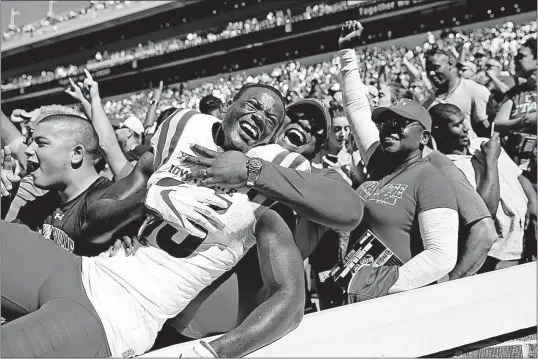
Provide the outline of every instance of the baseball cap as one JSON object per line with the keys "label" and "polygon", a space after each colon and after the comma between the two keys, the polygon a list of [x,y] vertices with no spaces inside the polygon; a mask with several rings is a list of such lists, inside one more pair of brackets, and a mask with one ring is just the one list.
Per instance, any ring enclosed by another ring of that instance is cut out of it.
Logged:
{"label": "baseball cap", "polygon": [[199,107],[200,112],[204,114],[208,114],[212,111],[219,108],[222,104],[222,101],[218,98],[212,95],[209,95],[204,97],[200,100]]}
{"label": "baseball cap", "polygon": [[135,116],[129,116],[125,121],[116,123],[112,123],[112,126],[118,128],[127,128],[131,130],[138,135],[140,135],[144,133],[144,127],[141,121]]}
{"label": "baseball cap", "polygon": [[375,122],[379,122],[382,116],[390,112],[400,116],[407,119],[416,121],[422,124],[426,130],[431,131],[432,123],[431,117],[427,110],[421,105],[417,102],[413,100],[403,98],[396,101],[388,107],[380,107],[374,110],[372,114],[372,120]]}
{"label": "baseball cap", "polygon": [[326,105],[321,101],[317,99],[311,98],[299,100],[289,105],[286,109],[286,114],[296,112],[303,112],[309,115],[317,121],[318,125],[325,130],[323,134],[324,138],[326,139],[330,130],[331,124],[331,117],[328,109]]}

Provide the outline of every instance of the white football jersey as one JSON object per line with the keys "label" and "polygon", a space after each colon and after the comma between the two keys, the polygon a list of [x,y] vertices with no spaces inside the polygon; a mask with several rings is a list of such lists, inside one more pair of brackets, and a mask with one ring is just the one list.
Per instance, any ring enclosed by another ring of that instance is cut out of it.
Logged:
{"label": "white football jersey", "polygon": [[[135,256],[127,257],[121,249],[113,258],[104,253],[97,257],[83,258],[83,282],[88,295],[102,321],[113,356],[129,356],[142,354],[152,346],[158,332],[167,319],[175,316],[184,309],[193,298],[222,274],[234,267],[255,241],[255,211],[258,217],[274,203],[250,188],[245,187],[232,190],[216,189],[220,196],[227,199],[230,205],[221,215],[226,227],[217,233],[210,233],[203,239],[188,235],[179,222],[159,220],[151,222],[143,233],[148,245],[139,248]],[[162,201],[164,191],[173,191],[172,181],[185,182],[186,175],[201,168],[183,163],[184,154],[195,155],[189,147],[194,143],[214,151],[219,150],[213,139],[213,128],[218,121],[215,117],[201,114],[192,110],[179,110],[161,124],[152,140],[156,170],[148,182],[148,195],[145,203],[152,211],[153,215],[173,210],[173,201]],[[284,166],[310,172],[309,162],[300,155],[286,151],[277,145],[265,145],[253,149],[246,154]]]}

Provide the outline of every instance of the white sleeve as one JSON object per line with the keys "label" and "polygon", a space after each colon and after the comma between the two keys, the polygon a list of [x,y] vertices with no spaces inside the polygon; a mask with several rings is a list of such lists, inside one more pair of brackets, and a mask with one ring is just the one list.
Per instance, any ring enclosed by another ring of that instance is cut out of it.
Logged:
{"label": "white sleeve", "polygon": [[458,230],[459,224],[457,211],[447,208],[438,208],[421,212],[418,217],[420,230],[424,245],[424,250],[399,268],[399,277],[397,281],[388,292],[393,293],[405,291],[418,288],[429,284],[441,278],[446,275],[455,267],[457,259],[458,237]]}
{"label": "white sleeve", "polygon": [[345,49],[340,51],[341,73],[344,88],[343,95],[344,105],[350,126],[362,158],[365,163],[368,164],[367,152],[372,145],[379,140],[379,131],[371,119],[371,111],[368,99],[366,95],[367,88],[361,79],[355,51],[352,49]]}

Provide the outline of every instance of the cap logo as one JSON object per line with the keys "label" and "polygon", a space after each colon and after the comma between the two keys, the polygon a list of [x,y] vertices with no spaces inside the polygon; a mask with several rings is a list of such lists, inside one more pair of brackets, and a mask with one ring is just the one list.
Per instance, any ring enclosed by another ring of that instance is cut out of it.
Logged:
{"label": "cap logo", "polygon": [[405,106],[407,105],[407,101],[404,100],[406,99],[399,99],[395,101],[392,105],[393,106]]}

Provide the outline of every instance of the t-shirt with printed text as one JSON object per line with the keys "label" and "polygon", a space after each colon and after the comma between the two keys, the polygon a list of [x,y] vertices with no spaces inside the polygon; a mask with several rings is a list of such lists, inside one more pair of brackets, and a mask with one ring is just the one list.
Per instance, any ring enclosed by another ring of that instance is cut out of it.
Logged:
{"label": "t-shirt with printed text", "polygon": [[104,249],[97,246],[92,246],[81,240],[82,236],[82,229],[86,216],[87,208],[91,203],[99,198],[100,194],[110,186],[111,182],[104,177],[100,177],[82,193],[70,201],[63,203],[57,191],[51,191],[33,201],[29,202],[21,208],[15,221],[26,225],[33,230],[38,231],[46,238],[52,240],[61,248],[79,255],[96,255]]}

